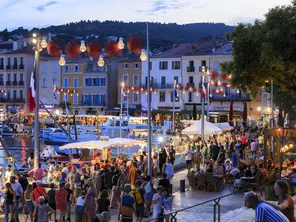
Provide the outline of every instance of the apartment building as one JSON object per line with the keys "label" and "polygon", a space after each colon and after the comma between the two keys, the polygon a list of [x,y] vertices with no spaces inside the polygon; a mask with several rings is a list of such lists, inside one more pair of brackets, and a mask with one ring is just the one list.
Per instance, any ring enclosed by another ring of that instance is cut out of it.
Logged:
{"label": "apartment building", "polygon": [[33,69],[34,61],[34,52],[30,46],[28,46],[24,43],[23,47],[13,47],[12,50],[7,51],[4,53],[0,54],[0,113],[2,110],[5,114],[6,112],[15,113],[21,110],[28,113],[28,106],[27,101],[29,89],[31,73]]}
{"label": "apartment building", "polygon": [[[130,115],[136,115],[141,113],[141,94],[135,89],[139,89],[143,86],[141,85],[142,73],[142,63],[139,56],[133,56],[129,55],[129,56],[118,61],[118,108],[118,112],[121,102],[121,98],[123,105],[123,111],[128,113]],[[123,91],[125,95],[121,97],[122,93],[121,92],[121,84],[124,83],[124,87]]]}
{"label": "apartment building", "polygon": [[45,106],[50,110],[57,108],[60,102],[60,97],[61,99],[60,93],[54,92],[54,88],[56,88],[60,89],[61,87],[61,72],[62,68],[61,67],[58,63],[59,58],[49,57],[41,57],[40,62],[40,82],[39,87],[40,85],[40,99]]}

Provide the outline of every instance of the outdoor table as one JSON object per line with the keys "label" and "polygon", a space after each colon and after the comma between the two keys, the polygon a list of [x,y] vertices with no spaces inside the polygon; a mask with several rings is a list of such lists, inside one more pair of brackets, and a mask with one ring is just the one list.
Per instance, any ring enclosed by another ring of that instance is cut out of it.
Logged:
{"label": "outdoor table", "polygon": [[246,191],[249,185],[250,181],[254,179],[254,177],[241,177],[242,182],[243,186],[243,191]]}

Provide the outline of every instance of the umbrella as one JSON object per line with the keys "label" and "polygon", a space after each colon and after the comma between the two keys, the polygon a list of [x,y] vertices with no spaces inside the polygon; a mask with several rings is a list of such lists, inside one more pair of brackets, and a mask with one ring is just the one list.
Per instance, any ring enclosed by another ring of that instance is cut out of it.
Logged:
{"label": "umbrella", "polygon": [[192,114],[193,118],[192,116],[193,120],[196,120],[197,119],[197,115],[196,104],[194,104]]}
{"label": "umbrella", "polygon": [[245,101],[243,113],[242,119],[243,117],[243,125],[246,129],[247,123],[247,115],[248,117],[247,108],[247,104]]}
{"label": "umbrella", "polygon": [[230,126],[233,126],[233,101],[231,101],[229,115],[229,122]]}
{"label": "umbrella", "polygon": [[[186,128],[183,130],[182,130],[181,134],[187,135],[200,134],[202,133],[201,130],[202,121],[200,120],[196,121],[191,121],[191,123],[193,123],[190,127]],[[204,120],[204,134],[213,134],[222,133],[222,130],[210,122]]]}
{"label": "umbrella", "polygon": [[218,127],[224,131],[228,131],[233,129],[233,127],[228,124],[230,123],[226,122],[221,122],[223,123],[214,123],[214,125]]}

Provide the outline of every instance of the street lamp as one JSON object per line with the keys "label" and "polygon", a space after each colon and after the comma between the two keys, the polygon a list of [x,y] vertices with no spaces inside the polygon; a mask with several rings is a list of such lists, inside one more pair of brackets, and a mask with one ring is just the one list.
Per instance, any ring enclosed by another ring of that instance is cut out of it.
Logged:
{"label": "street lamp", "polygon": [[63,53],[60,58],[59,63],[60,66],[64,66],[66,63],[65,59],[65,55]]}
{"label": "street lamp", "polygon": [[122,115],[123,103],[122,99],[124,95],[123,89],[125,85],[123,81],[121,84],[121,95],[120,99],[121,97],[120,103],[121,101],[120,110],[120,138],[122,138]]}
{"label": "street lamp", "polygon": [[[140,57],[141,61],[145,61],[149,58],[148,57],[145,50],[146,49],[142,49]],[[149,63],[148,62],[148,66],[149,68]],[[149,70],[150,70],[151,69],[149,69]]]}
{"label": "street lamp", "polygon": [[80,49],[81,52],[86,52],[87,49],[85,45],[85,41],[82,40],[81,42]]}
{"label": "street lamp", "polygon": [[117,45],[119,49],[123,49],[124,48],[124,44],[122,36],[121,38],[120,36],[119,41]]}
{"label": "street lamp", "polygon": [[104,60],[103,55],[100,55],[99,59],[97,63],[99,67],[103,67],[105,63]]}

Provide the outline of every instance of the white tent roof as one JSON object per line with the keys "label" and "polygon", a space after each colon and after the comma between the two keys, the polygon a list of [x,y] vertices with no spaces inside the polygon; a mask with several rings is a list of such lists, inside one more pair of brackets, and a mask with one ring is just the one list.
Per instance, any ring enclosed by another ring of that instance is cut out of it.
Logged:
{"label": "white tent roof", "polygon": [[[202,121],[200,120],[196,120],[198,121],[189,121],[193,124],[189,127],[184,129],[181,133],[187,135],[197,134],[201,134],[201,129]],[[204,120],[204,134],[213,134],[222,133],[222,130],[216,126],[212,123],[208,122],[209,121]]]}
{"label": "white tent roof", "polygon": [[108,141],[103,141],[99,140],[93,141],[88,141],[82,142],[70,143],[60,147],[59,149],[61,150],[68,149],[73,149],[77,148],[86,149],[102,149],[114,146],[126,146],[126,147],[130,146],[141,145],[145,145],[146,143],[145,141],[129,139],[121,138],[113,138]]}
{"label": "white tent roof", "polygon": [[234,127],[230,126],[228,122],[224,122],[222,123],[214,123],[214,125],[223,130],[227,131],[228,130],[232,130],[233,128]]}

